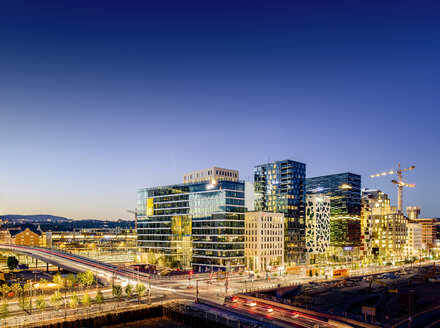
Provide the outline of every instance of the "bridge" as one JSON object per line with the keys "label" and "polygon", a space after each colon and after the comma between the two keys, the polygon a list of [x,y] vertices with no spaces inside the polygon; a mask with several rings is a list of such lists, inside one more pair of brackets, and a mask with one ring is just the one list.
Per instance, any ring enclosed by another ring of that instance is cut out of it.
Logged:
{"label": "bridge", "polygon": [[76,273],[91,270],[97,278],[107,281],[117,282],[123,285],[130,283],[131,284],[135,284],[139,282],[146,283],[151,281],[150,277],[148,274],[141,272],[135,272],[134,270],[123,268],[119,268],[118,266],[78,255],[69,253],[64,251],[45,248],[25,246],[18,245],[0,244],[0,249],[28,256],[58,267],[61,267]]}

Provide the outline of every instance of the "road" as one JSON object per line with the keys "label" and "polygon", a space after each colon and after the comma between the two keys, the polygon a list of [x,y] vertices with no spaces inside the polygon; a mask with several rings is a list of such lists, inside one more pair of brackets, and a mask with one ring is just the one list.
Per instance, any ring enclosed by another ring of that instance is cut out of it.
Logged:
{"label": "road", "polygon": [[[142,272],[135,271],[131,269],[121,268],[115,265],[58,250],[17,245],[0,245],[0,249],[4,249],[37,258],[44,262],[76,272],[83,272],[87,270],[91,270],[95,276],[101,279],[114,282],[123,285],[130,283],[134,285],[140,282],[143,283],[153,290],[159,291],[166,294],[172,294],[178,297],[195,297],[197,286],[196,280],[199,280],[199,292],[206,297],[210,297],[220,304],[223,303],[224,296],[240,292],[245,288],[262,288],[269,285],[272,286],[282,282],[287,282],[285,277],[272,278],[271,282],[263,278],[259,280],[249,279],[245,280],[242,276],[231,276],[228,280],[228,289],[225,288],[226,280],[217,280],[208,278],[187,280],[186,278],[180,279],[161,279]],[[298,283],[308,278],[300,279],[296,278],[287,280],[290,283]]]}
{"label": "road", "polygon": [[236,303],[227,303],[228,307],[244,312],[253,317],[263,317],[280,326],[313,328],[317,325],[321,328],[334,328],[334,325],[328,324],[326,320],[321,318],[296,311],[290,311],[280,307],[272,306],[268,306],[264,303],[256,302],[242,298],[238,298]]}
{"label": "road", "polygon": [[436,327],[440,327],[440,306],[436,306],[434,307],[415,314],[411,316],[411,326],[407,319],[393,326],[393,328],[421,327],[432,328]]}

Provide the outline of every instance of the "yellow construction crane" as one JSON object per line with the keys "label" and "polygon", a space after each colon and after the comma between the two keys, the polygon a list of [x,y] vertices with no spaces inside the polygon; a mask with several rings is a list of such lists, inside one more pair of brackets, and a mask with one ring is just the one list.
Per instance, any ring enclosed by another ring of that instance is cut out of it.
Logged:
{"label": "yellow construction crane", "polygon": [[370,176],[371,178],[383,176],[391,174],[397,174],[397,180],[392,180],[391,182],[397,185],[398,189],[398,205],[397,207],[399,212],[403,213],[403,208],[402,210],[403,204],[402,200],[403,196],[403,186],[407,187],[414,188],[416,184],[409,184],[402,181],[402,172],[405,171],[409,171],[413,170],[416,166],[407,167],[409,168],[401,169],[401,168],[400,162],[398,165],[398,169],[394,171],[384,172],[376,174]]}

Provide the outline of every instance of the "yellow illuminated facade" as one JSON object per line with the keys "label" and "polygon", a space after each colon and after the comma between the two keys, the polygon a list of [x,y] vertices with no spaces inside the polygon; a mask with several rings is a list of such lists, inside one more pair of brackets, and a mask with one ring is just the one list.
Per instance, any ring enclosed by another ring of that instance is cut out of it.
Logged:
{"label": "yellow illuminated facade", "polygon": [[388,195],[379,190],[365,190],[363,193],[363,201],[361,225],[361,234],[362,244],[361,249],[362,255],[379,255],[396,259],[401,258],[404,254],[407,237],[407,218],[394,207],[390,206],[390,202]]}

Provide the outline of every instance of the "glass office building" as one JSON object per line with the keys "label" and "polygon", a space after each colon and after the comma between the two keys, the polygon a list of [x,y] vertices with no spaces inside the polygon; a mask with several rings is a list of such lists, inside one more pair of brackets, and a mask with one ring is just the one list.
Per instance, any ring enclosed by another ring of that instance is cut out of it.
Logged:
{"label": "glass office building", "polygon": [[255,195],[255,211],[262,211],[279,213],[283,213],[285,218],[285,258],[286,262],[296,262],[300,261],[304,254],[305,240],[305,198],[306,192],[305,187],[306,165],[302,163],[288,160],[278,161],[256,166],[254,171]]}
{"label": "glass office building", "polygon": [[162,258],[163,263],[168,266],[193,267],[196,271],[203,272],[222,270],[229,268],[233,270],[244,266],[244,214],[245,210],[244,181],[220,181],[213,180],[204,182],[179,184],[138,190],[138,246],[142,252],[146,253],[158,260]]}
{"label": "glass office building", "polygon": [[353,173],[342,173],[338,174],[310,178],[306,179],[306,186],[307,194],[324,194],[330,197],[331,212],[330,231],[330,245],[335,246],[348,247],[360,245],[360,231],[361,199],[361,176]]}

